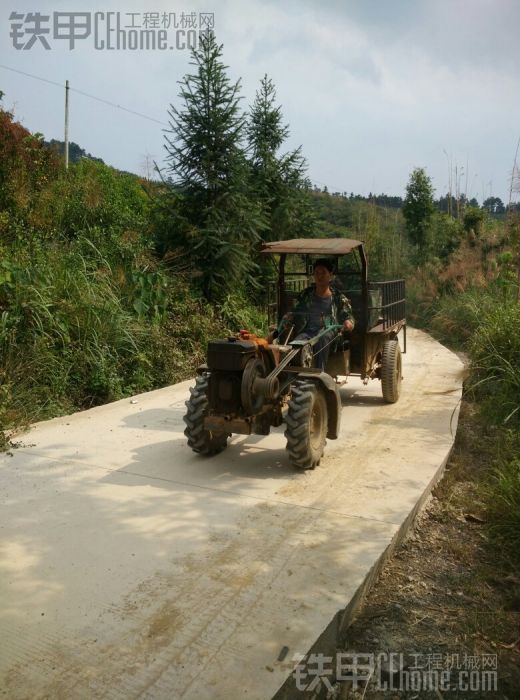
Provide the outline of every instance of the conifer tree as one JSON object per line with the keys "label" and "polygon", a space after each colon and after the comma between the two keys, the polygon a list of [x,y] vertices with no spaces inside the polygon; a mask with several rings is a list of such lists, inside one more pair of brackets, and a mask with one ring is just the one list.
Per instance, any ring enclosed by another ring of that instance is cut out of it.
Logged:
{"label": "conifer tree", "polygon": [[258,206],[249,197],[248,167],[243,147],[245,119],[239,108],[240,96],[240,81],[231,83],[222,60],[223,46],[217,44],[213,31],[201,35],[199,47],[193,50],[191,64],[196,69],[181,80],[179,96],[183,106],[171,106],[169,111],[170,127],[166,134],[166,144],[170,191],[170,228],[167,238],[167,247],[182,251],[199,280],[203,292],[208,299],[218,300],[242,284],[252,280],[255,268],[251,253],[259,239],[262,221]]}
{"label": "conifer tree", "polygon": [[250,110],[247,129],[253,188],[266,216],[268,227],[264,234],[264,239],[273,240],[309,235],[312,231],[314,220],[308,195],[309,183],[305,176],[306,170],[306,163],[300,147],[283,155],[278,152],[289,135],[289,126],[284,124],[280,106],[276,106],[276,91],[273,82],[265,75],[257,92],[254,103]]}

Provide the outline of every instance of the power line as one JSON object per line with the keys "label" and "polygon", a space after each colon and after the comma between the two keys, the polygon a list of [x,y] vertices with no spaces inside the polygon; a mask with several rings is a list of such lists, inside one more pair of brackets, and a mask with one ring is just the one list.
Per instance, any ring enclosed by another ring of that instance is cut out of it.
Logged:
{"label": "power line", "polygon": [[[126,112],[158,124],[165,127],[169,127],[171,125],[144,114],[117,104],[105,99],[78,89],[69,86],[69,90],[73,91],[81,95]],[[26,72],[1,64],[0,63],[0,68],[22,75],[26,76],[57,87],[61,89],[64,87],[61,83]],[[328,187],[331,187],[330,183],[328,184],[309,178],[312,183]],[[336,188],[338,192],[342,190],[340,188]]]}
{"label": "power line", "polygon": [[[75,88],[70,87],[69,89],[81,95],[134,115],[143,118],[161,125],[162,126],[170,126],[166,123],[144,114],[112,102]],[[11,67],[0,64],[0,68],[1,68],[29,77],[58,87],[63,89],[63,85],[61,83],[37,76],[30,73],[18,70]]]}

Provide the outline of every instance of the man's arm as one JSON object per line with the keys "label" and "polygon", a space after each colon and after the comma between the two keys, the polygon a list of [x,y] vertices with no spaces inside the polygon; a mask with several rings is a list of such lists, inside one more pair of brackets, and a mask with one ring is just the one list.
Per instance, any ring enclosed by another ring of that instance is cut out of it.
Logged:
{"label": "man's arm", "polygon": [[351,305],[347,297],[339,292],[337,301],[338,311],[338,322],[343,324],[344,330],[350,331],[354,329],[355,324],[355,320],[353,314]]}

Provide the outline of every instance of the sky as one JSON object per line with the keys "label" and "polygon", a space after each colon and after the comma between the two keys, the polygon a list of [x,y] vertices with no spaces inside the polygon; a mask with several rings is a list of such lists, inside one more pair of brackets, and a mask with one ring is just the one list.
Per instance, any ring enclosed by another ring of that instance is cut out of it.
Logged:
{"label": "sky", "polygon": [[[190,69],[190,51],[182,45],[186,41],[188,14],[198,26],[203,18],[213,24],[231,80],[241,79],[242,109],[248,111],[264,73],[273,80],[290,134],[284,150],[302,146],[311,182],[332,192],[379,193],[403,196],[409,176],[414,167],[425,167],[438,197],[447,193],[451,171],[452,191],[458,178],[460,192],[480,200],[494,194],[509,202],[510,179],[520,134],[520,2],[516,0],[194,0],[105,0],[77,3],[41,0],[22,4],[6,1],[0,13],[0,88],[4,93],[3,106],[30,130],[63,141],[65,79],[71,85],[69,138],[88,152],[121,169],[146,175],[152,159],[164,166],[164,136],[170,103],[181,107],[178,82]],[[157,40],[159,28],[166,32],[165,50],[107,49],[107,14],[114,25],[118,16],[128,42],[133,22],[135,36],[146,22],[158,19],[159,27],[152,29]],[[88,32],[82,24],[91,19],[91,34],[70,44],[70,12],[76,12],[76,36]],[[36,26],[28,13],[40,13],[43,40],[29,32]],[[105,100],[145,116],[139,116],[99,101]],[[7,69],[36,75],[58,86]],[[98,29],[96,49],[93,29],[96,12]],[[97,101],[76,91],[96,96]],[[54,20],[61,24],[55,33]]]}

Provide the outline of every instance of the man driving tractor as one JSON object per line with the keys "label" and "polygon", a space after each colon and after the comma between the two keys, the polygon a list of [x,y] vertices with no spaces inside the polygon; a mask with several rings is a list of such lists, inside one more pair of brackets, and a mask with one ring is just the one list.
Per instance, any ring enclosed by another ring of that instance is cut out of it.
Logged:
{"label": "man driving tractor", "polygon": [[[273,333],[266,340],[244,330],[225,338],[208,342],[207,362],[199,367],[195,384],[191,389],[184,418],[189,447],[195,452],[206,455],[217,454],[226,448],[230,435],[269,435],[271,428],[286,425],[285,434],[290,464],[299,469],[311,469],[320,464],[327,439],[334,440],[339,436],[342,408],[340,388],[350,376],[359,376],[361,380],[380,379],[384,401],[394,404],[399,398],[402,374],[401,353],[397,336],[401,330],[406,331],[404,280],[369,283],[367,271],[367,261],[363,242],[353,239],[293,239],[263,243],[262,254],[273,256],[278,272],[275,282],[275,302],[268,302],[269,319]],[[356,331],[348,343],[343,342],[342,334],[351,332],[354,326],[351,303],[332,282],[333,272],[341,269],[341,282],[350,289],[358,314]],[[313,260],[314,284],[295,296],[296,288],[308,279],[309,259]],[[288,255],[290,263],[286,271]]]}
{"label": "man driving tractor", "polygon": [[[344,331],[351,332],[354,327],[354,320],[349,300],[337,290],[330,288],[333,277],[333,262],[326,258],[320,258],[313,263],[314,284],[303,290],[299,296],[293,309],[283,317],[282,322],[288,334],[293,330],[298,334],[292,340],[305,340],[313,338],[324,329],[335,324],[342,325]],[[315,366],[324,370],[326,365],[331,344],[337,335],[337,330],[333,329],[321,337],[314,347],[314,362]]]}

